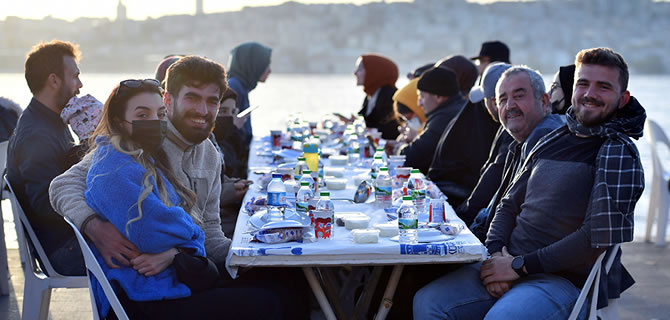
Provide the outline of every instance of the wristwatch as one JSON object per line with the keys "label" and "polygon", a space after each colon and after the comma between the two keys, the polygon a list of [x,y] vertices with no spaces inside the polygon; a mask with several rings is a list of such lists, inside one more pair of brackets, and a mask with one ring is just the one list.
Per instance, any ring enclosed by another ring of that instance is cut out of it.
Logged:
{"label": "wristwatch", "polygon": [[528,274],[523,270],[525,262],[523,256],[517,256],[513,258],[512,263],[512,268],[520,277],[524,277]]}

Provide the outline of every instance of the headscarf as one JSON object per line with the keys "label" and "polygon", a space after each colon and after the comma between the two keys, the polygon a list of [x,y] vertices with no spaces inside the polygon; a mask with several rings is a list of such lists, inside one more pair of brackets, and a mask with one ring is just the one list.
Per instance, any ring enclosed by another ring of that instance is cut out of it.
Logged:
{"label": "headscarf", "polygon": [[185,56],[181,55],[171,55],[166,57],[161,61],[157,67],[155,74],[155,79],[159,81],[162,84],[166,76],[167,70],[171,65],[181,58]]}
{"label": "headscarf", "polygon": [[229,60],[228,71],[229,77],[233,77],[237,79],[250,91],[256,87],[257,83],[270,64],[272,49],[256,42],[248,42],[239,45],[231,50],[231,54]]}
{"label": "headscarf", "polygon": [[389,85],[395,87],[395,82],[397,81],[399,72],[396,64],[388,58],[377,54],[365,54],[361,56],[363,65],[365,69],[364,91],[368,96],[372,96],[377,90],[383,86]]}
{"label": "headscarf", "polygon": [[424,110],[420,107],[418,103],[417,84],[420,78],[420,76],[411,80],[408,84],[401,88],[397,90],[393,96],[394,103],[399,102],[406,106],[414,113],[418,116],[422,123],[426,123],[426,118]]}
{"label": "headscarf", "polygon": [[463,96],[468,97],[470,90],[474,85],[479,74],[479,72],[475,64],[469,59],[461,55],[451,55],[440,60],[434,65],[437,67],[445,67],[455,72],[459,82],[459,87]]}

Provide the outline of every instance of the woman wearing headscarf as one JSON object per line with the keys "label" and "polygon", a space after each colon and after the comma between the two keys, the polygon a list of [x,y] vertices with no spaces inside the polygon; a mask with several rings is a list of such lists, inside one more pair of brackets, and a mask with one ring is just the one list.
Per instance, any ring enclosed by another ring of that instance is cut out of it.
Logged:
{"label": "woman wearing headscarf", "polygon": [[[237,93],[237,106],[241,112],[247,109],[250,105],[248,95],[256,86],[258,82],[265,82],[271,72],[270,66],[272,49],[256,42],[248,42],[239,45],[232,50],[229,60],[228,73],[229,77],[228,81],[229,87]],[[250,119],[247,120],[242,130],[245,144],[249,145],[253,136]]]}
{"label": "woman wearing headscarf", "polygon": [[365,54],[357,59],[355,74],[357,78],[357,85],[362,85],[366,96],[359,114],[364,117],[367,128],[377,128],[382,134],[382,138],[387,139],[395,139],[398,135],[398,125],[393,108],[393,96],[396,91],[395,83],[398,77],[398,69],[396,64],[388,58],[377,54]]}

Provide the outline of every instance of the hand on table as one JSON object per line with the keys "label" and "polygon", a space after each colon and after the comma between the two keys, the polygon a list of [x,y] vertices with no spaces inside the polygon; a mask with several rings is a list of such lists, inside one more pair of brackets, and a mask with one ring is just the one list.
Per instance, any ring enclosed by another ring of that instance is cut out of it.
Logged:
{"label": "hand on table", "polygon": [[235,193],[236,199],[241,200],[244,196],[248,190],[250,184],[253,183],[251,180],[247,180],[241,179],[237,181],[233,184],[233,185],[235,189]]}
{"label": "hand on table", "polygon": [[145,276],[152,276],[157,274],[161,272],[167,268],[173,261],[176,254],[178,254],[178,249],[172,248],[160,253],[155,254],[143,253],[131,260],[132,265],[135,270],[139,273]]}
{"label": "hand on table", "polygon": [[140,253],[134,244],[125,238],[116,228],[113,224],[96,217],[91,220],[86,226],[84,232],[95,245],[102,255],[107,265],[111,268],[116,269],[121,267],[114,263],[112,258],[127,267],[131,266],[130,260],[138,256]]}

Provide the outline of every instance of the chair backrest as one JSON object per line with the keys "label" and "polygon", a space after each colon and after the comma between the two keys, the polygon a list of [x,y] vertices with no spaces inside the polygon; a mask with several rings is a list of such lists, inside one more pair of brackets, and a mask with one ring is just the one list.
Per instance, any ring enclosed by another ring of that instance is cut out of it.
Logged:
{"label": "chair backrest", "polygon": [[[613,263],[615,257],[620,248],[620,243],[610,247],[600,255],[594,264],[583,287],[568,320],[576,320],[587,298],[590,299],[590,306],[588,314],[589,318],[587,319],[596,319],[597,315],[596,309],[598,300],[599,289],[599,285],[601,274],[601,268],[603,263],[605,263],[605,271],[608,273]],[[607,274],[601,276],[607,277]],[[604,260],[606,256],[608,260]]]}
{"label": "chair backrest", "polygon": [[646,129],[647,136],[650,143],[654,172],[654,174],[663,172],[663,166],[659,156],[658,151],[657,144],[661,143],[666,145],[666,147],[670,148],[670,141],[662,128],[653,120],[647,119],[645,124],[647,128]]}
{"label": "chair backrest", "polygon": [[[17,232],[17,239],[19,243],[19,249],[25,263],[27,263],[26,268],[30,266],[30,270],[36,274],[42,274],[49,277],[65,277],[54,270],[50,263],[48,258],[23,210],[9,181],[5,175],[3,180],[9,189],[10,193],[9,197],[11,202],[15,225]],[[38,257],[33,256],[33,250],[37,253]]]}
{"label": "chair backrest", "polygon": [[[77,228],[69,218],[65,217],[65,221],[71,226],[76,236],[81,249],[89,276],[93,274],[100,284],[118,319],[122,320],[124,319],[129,319],[109,282],[85,239]],[[96,304],[93,289],[93,288],[89,283],[89,291],[94,315],[94,319],[99,320],[99,315],[98,308]]]}

